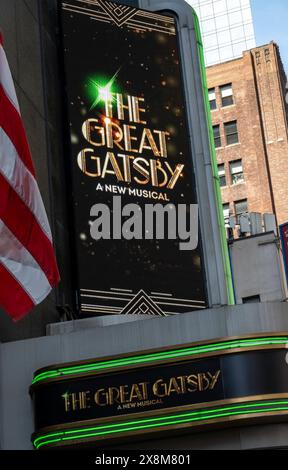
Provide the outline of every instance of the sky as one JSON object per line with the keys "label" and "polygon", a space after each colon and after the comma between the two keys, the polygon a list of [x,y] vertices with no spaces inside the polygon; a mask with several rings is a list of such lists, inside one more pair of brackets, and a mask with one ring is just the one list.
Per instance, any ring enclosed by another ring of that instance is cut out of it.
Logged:
{"label": "sky", "polygon": [[251,0],[252,11],[257,45],[260,45],[268,43],[273,39],[279,45],[281,57],[287,74],[288,72],[288,0]]}

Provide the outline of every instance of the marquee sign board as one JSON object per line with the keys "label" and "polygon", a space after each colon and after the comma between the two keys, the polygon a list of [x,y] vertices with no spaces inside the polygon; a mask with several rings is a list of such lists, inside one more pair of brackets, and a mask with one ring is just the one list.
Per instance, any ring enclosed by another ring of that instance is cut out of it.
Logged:
{"label": "marquee sign board", "polygon": [[58,445],[74,445],[78,442],[108,442],[128,436],[168,431],[179,427],[192,430],[200,426],[218,425],[246,419],[251,422],[256,419],[271,418],[282,416],[288,417],[288,394],[287,335],[283,334],[267,336],[260,336],[245,338],[231,338],[151,351],[141,353],[48,367],[36,372],[31,389],[35,413],[35,432],[33,442],[36,448]]}
{"label": "marquee sign board", "polygon": [[[160,410],[164,408],[216,400],[224,398],[220,361],[216,359],[178,365],[176,369],[177,373],[173,372],[173,366],[167,366],[135,371],[124,374],[112,374],[76,380],[53,383],[39,388],[35,394],[36,418],[36,425],[37,429],[59,424],[92,419],[110,418],[145,411]],[[47,405],[53,401],[53,406],[48,410]]]}
{"label": "marquee sign board", "polygon": [[[70,129],[70,150],[66,160],[71,167],[73,210],[79,308],[82,315],[131,314],[169,315],[207,308],[205,279],[201,246],[201,237],[197,248],[191,251],[179,251],[179,239],[122,239],[119,218],[123,206],[134,203],[144,212],[147,204],[161,203],[166,206],[197,204],[195,184],[182,80],[176,22],[173,16],[158,14],[102,0],[70,0],[62,3],[62,29],[66,83],[67,113]],[[95,240],[91,235],[95,218],[91,208],[100,202],[111,209],[110,239]]]}

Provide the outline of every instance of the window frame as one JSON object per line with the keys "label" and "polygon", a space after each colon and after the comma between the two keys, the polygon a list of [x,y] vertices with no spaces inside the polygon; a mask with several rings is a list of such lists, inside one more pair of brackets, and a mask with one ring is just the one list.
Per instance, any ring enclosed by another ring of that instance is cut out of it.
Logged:
{"label": "window frame", "polygon": [[[245,179],[243,167],[243,161],[242,159],[238,159],[229,162],[229,168],[230,172],[231,184],[234,186],[238,184],[242,184],[245,183]],[[241,165],[241,171],[233,171],[232,166],[233,164],[237,164],[238,162],[240,167]],[[242,179],[237,181],[237,178],[240,174],[242,177]],[[236,179],[234,182],[234,177],[236,177]]]}
{"label": "window frame", "polygon": [[[218,125],[213,125],[213,132],[215,148],[217,149],[222,147],[222,146],[221,129],[220,124],[216,124]],[[215,129],[218,128],[219,132],[219,136],[216,137],[215,134]],[[216,140],[220,142],[218,143],[221,145],[216,145]]]}
{"label": "window frame", "polygon": [[[208,89],[208,95],[210,107],[210,110],[213,111],[217,110],[217,102],[216,89],[215,87],[213,88]],[[214,99],[210,99],[210,93],[213,92],[215,97]],[[213,106],[212,104],[213,102]]]}
{"label": "window frame", "polygon": [[[238,122],[237,120],[232,120],[234,121],[229,121],[224,123],[224,128],[226,143],[227,146],[239,144],[240,143],[239,139]],[[232,126],[230,125],[235,124],[235,127],[236,131],[227,133],[227,130],[229,125]],[[234,140],[233,136],[237,136],[237,140],[234,141]],[[230,142],[229,140],[232,136],[233,141]]]}
{"label": "window frame", "polygon": [[[234,202],[234,210],[237,223],[238,225],[239,223],[239,219],[243,214],[247,214],[249,212],[248,205],[248,199],[243,199],[235,201]],[[246,206],[247,206],[246,210],[238,213],[236,209],[236,205],[245,202],[246,202]]]}
{"label": "window frame", "polygon": [[[235,103],[234,95],[233,90],[233,85],[234,84],[230,83],[228,84],[227,84],[220,86],[221,104],[222,108],[228,107],[229,106],[233,106]],[[223,96],[223,91],[225,91],[225,87],[227,90],[228,86],[230,90],[231,88],[231,94],[226,96]],[[225,102],[225,98],[227,102],[228,101],[230,102],[226,103]]]}
{"label": "window frame", "polygon": [[256,295],[245,297],[242,298],[242,303],[248,305],[246,304],[257,303],[261,303],[261,298],[260,294],[256,294]]}
{"label": "window frame", "polygon": [[[227,185],[227,178],[226,174],[225,163],[221,163],[223,164],[218,164],[218,177],[219,179],[221,189],[222,187],[226,187]],[[220,174],[220,169],[219,167],[223,167],[223,172],[224,173]],[[225,180],[225,184],[222,184],[223,179]]]}
{"label": "window frame", "polygon": [[[231,211],[230,203],[224,203],[222,204],[223,212],[223,217],[225,225],[226,228],[230,227],[230,223]],[[229,208],[229,214],[228,218],[226,217],[225,216],[225,212],[224,214],[225,208],[226,205],[226,208]]]}

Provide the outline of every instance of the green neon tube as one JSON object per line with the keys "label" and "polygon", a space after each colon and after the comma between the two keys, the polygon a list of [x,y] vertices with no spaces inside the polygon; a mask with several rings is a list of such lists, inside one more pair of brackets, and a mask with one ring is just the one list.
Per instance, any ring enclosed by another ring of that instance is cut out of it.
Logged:
{"label": "green neon tube", "polygon": [[[57,439],[50,441],[46,441],[42,443],[38,444],[37,449],[41,448],[43,445],[47,445],[53,442],[69,441],[94,437],[99,437],[105,435],[114,434],[122,432],[126,432],[147,429],[152,429],[157,427],[166,426],[177,424],[183,424],[195,421],[207,420],[224,417],[240,415],[243,413],[237,412],[233,412],[231,413],[226,413],[216,414],[209,417],[198,418],[186,419],[183,420],[166,422],[165,424],[159,423],[151,424],[150,426],[146,425],[135,427],[128,428],[121,430],[114,430],[100,433],[86,434],[82,434],[78,436],[70,437],[65,437]],[[287,407],[283,408],[272,408],[265,410],[265,412],[282,411],[288,411]],[[260,411],[255,410],[245,411],[244,415],[245,414],[254,414]]]}
{"label": "green neon tube", "polygon": [[279,401],[259,402],[239,405],[235,405],[205,410],[199,410],[192,412],[181,413],[168,416],[151,418],[115,424],[98,426],[88,428],[63,431],[56,433],[47,434],[39,437],[34,440],[34,446],[38,449],[43,446],[58,442],[109,435],[117,433],[146,429],[152,429],[156,427],[167,426],[175,424],[182,424],[230,416],[234,416],[244,414],[253,414],[261,412],[288,411],[288,400],[277,400]]}
{"label": "green neon tube", "polygon": [[193,14],[196,38],[197,42],[201,73],[202,83],[208,128],[209,132],[210,148],[212,168],[214,183],[214,187],[216,199],[217,209],[218,224],[220,232],[222,252],[226,282],[228,305],[235,305],[235,297],[228,247],[224,222],[223,213],[222,198],[218,173],[217,160],[213,135],[211,115],[208,97],[208,90],[206,74],[206,70],[200,26],[198,17],[193,8]]}
{"label": "green neon tube", "polygon": [[91,372],[104,369],[152,362],[165,359],[172,359],[204,353],[229,350],[229,349],[249,347],[265,345],[285,345],[288,341],[288,336],[273,337],[225,341],[217,343],[213,343],[205,345],[160,352],[160,353],[149,353],[132,357],[125,358],[106,361],[100,361],[96,363],[86,364],[76,366],[64,367],[57,369],[40,373],[35,375],[32,385],[48,379],[80,373]]}
{"label": "green neon tube", "polygon": [[[64,375],[87,372],[91,371],[104,369],[108,367],[115,367],[120,365],[135,364],[140,364],[147,361],[147,357],[143,356],[144,357],[127,358],[127,360],[120,361],[118,360],[105,363],[93,364],[74,367],[69,368],[65,369],[60,369],[57,371],[53,371],[47,372],[49,378],[55,374]],[[194,355],[199,353],[216,351],[234,348],[238,348],[238,343],[233,344],[229,345],[223,347],[222,345],[216,346],[212,348],[208,347],[202,350],[187,351],[175,352],[171,352],[165,355],[151,357],[150,356],[148,360],[152,361],[164,359],[171,359],[176,357],[186,356],[189,354]],[[258,343],[254,341],[249,343],[244,343],[239,347],[253,346],[259,346],[259,341]],[[283,341],[279,340],[271,341],[270,340],[269,345],[283,344]],[[265,344],[263,341],[261,344]]]}

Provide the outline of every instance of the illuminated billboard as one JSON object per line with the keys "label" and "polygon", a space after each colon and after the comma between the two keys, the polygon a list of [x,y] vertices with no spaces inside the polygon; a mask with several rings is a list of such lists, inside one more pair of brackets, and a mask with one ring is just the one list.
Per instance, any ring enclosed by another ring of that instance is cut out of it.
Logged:
{"label": "illuminated billboard", "polygon": [[[75,241],[75,260],[77,276],[78,308],[82,315],[129,314],[171,315],[206,308],[207,303],[200,235],[198,238],[198,221],[196,216],[183,226],[179,221],[189,208],[197,204],[196,191],[183,88],[176,22],[173,16],[154,13],[102,0],[71,0],[62,4],[62,29],[65,71],[67,114],[69,125],[69,150],[65,158],[70,169],[73,206],[72,216]],[[142,223],[143,214],[158,205],[151,221],[156,213],[155,232]],[[192,230],[197,231],[197,243],[179,250],[179,245]],[[170,221],[176,221],[176,236],[171,236],[170,225],[164,235],[159,228],[160,220],[166,228]],[[109,212],[98,219],[101,204]]]}
{"label": "illuminated billboard", "polygon": [[176,348],[157,349],[125,355],[101,358],[66,364],[52,365],[36,371],[30,391],[35,413],[35,432],[31,438],[36,449],[65,447],[106,446],[114,442],[118,444],[133,439],[157,438],[174,433],[189,432],[246,424],[277,422],[281,419],[287,419],[288,404],[287,399],[288,384],[287,367],[287,334],[273,334],[268,336],[263,334],[181,345]]}

